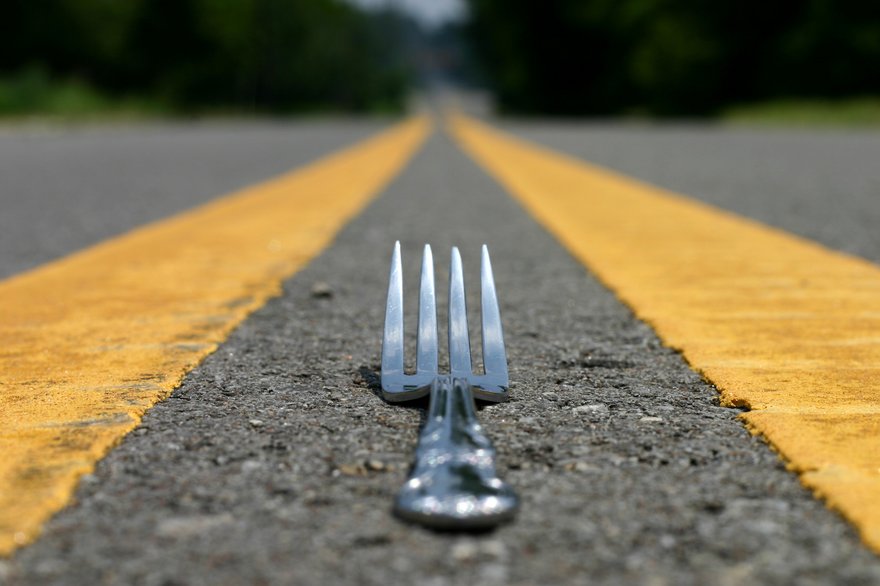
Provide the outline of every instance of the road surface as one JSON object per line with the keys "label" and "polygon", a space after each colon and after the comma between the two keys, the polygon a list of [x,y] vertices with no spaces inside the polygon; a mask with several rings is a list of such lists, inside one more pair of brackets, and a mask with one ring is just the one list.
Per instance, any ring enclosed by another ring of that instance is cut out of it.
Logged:
{"label": "road surface", "polygon": [[[0,564],[0,583],[17,584],[584,584],[781,584],[880,583],[880,558],[862,546],[853,528],[811,496],[765,443],[747,432],[734,410],[718,406],[717,392],[668,348],[443,133],[437,131],[380,197],[338,234],[334,244],[284,285],[284,293],[253,314],[85,478],[72,504],[48,523],[40,539]],[[2,218],[0,268],[8,276],[317,158],[380,129],[383,124],[345,121],[278,125],[176,126],[38,133],[7,130],[0,134]],[[479,416],[500,452],[500,470],[522,495],[523,508],[516,522],[486,534],[431,533],[390,516],[391,499],[406,475],[424,408],[385,404],[377,394],[377,374],[388,258],[395,239],[402,242],[409,331],[415,324],[415,287],[422,244],[433,244],[439,284],[447,279],[449,246],[461,247],[473,311],[481,243],[491,248],[511,368],[511,401],[482,408]],[[735,130],[711,127],[501,122],[506,131],[875,261],[880,260],[877,220],[880,215],[880,136],[868,133]]]}

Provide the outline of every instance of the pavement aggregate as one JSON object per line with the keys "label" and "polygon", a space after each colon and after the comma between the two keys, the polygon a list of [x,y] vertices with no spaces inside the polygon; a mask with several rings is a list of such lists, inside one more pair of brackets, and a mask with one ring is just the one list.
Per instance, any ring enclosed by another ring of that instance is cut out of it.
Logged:
{"label": "pavement aggregate", "polygon": [[875,130],[823,130],[729,127],[689,124],[629,124],[520,122],[499,124],[504,130],[563,152],[822,243],[831,248],[880,262],[880,159],[880,133]]}
{"label": "pavement aggregate", "polygon": [[158,220],[306,163],[367,136],[386,126],[382,121],[348,120],[315,121],[307,122],[280,121],[146,124],[123,126],[60,126],[0,129],[0,278],[26,270],[149,222]]}
{"label": "pavement aggregate", "polygon": [[[286,284],[284,294],[253,315],[83,481],[74,504],[49,523],[41,540],[0,565],[0,581],[7,584],[621,584],[880,584],[880,560],[861,546],[853,530],[801,487],[770,448],[740,425],[736,410],[719,407],[715,391],[573,259],[443,135],[436,135],[388,190],[342,232],[330,248]],[[394,239],[402,240],[411,359],[414,353],[418,264],[423,243],[434,245],[438,284],[448,279],[448,247],[458,244],[464,258],[474,353],[479,358],[478,317],[479,245],[486,242],[491,250],[513,382],[510,402],[482,407],[479,417],[499,451],[499,472],[517,488],[524,502],[518,520],[487,534],[437,533],[401,522],[390,515],[392,497],[405,478],[426,404],[389,405],[379,398],[378,371],[388,264]]]}

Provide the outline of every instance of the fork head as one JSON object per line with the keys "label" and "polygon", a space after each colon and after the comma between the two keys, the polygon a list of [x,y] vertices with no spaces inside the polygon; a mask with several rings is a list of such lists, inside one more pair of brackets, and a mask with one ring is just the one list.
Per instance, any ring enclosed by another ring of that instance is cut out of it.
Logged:
{"label": "fork head", "polygon": [[[440,374],[438,364],[438,339],[432,251],[429,244],[424,247],[420,284],[416,371],[406,374],[404,367],[403,283],[401,266],[400,243],[396,241],[391,262],[382,351],[381,384],[384,398],[392,403],[424,397],[430,393],[432,383]],[[468,381],[476,398],[496,402],[505,400],[508,395],[508,371],[500,315],[488,249],[482,245],[481,287],[482,340],[484,373],[473,373],[468,332],[463,273],[460,254],[456,247],[452,248],[449,289],[448,336],[450,376]]]}

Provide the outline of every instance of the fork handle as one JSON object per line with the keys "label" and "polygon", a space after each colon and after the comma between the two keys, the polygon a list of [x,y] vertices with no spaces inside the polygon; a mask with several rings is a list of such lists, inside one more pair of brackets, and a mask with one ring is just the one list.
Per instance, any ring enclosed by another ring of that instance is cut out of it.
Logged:
{"label": "fork handle", "polygon": [[472,389],[466,378],[436,377],[432,385],[427,421],[421,431],[416,452],[416,460],[408,479],[399,492],[395,504],[395,513],[400,517],[435,528],[464,529],[491,527],[512,518],[518,507],[518,498],[510,485],[498,478],[495,468],[495,450],[478,421]]}

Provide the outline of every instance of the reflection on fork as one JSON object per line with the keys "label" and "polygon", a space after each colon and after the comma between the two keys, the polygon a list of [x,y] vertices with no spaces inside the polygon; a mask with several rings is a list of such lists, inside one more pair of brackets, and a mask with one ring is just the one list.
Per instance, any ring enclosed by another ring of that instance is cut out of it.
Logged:
{"label": "reflection on fork", "polygon": [[452,248],[449,294],[449,344],[450,374],[441,375],[438,366],[438,343],[433,264],[430,246],[425,245],[420,286],[416,373],[404,373],[403,293],[400,246],[398,241],[394,248],[390,273],[382,354],[382,396],[392,403],[431,395],[427,420],[420,434],[415,463],[407,481],[398,494],[394,511],[401,517],[437,528],[463,529],[491,527],[512,518],[518,507],[518,498],[510,486],[497,477],[495,470],[495,451],[477,419],[474,398],[497,402],[507,399],[508,373],[499,311],[488,251],[485,244],[482,249],[481,300],[484,374],[472,373],[462,266],[458,248]]}

